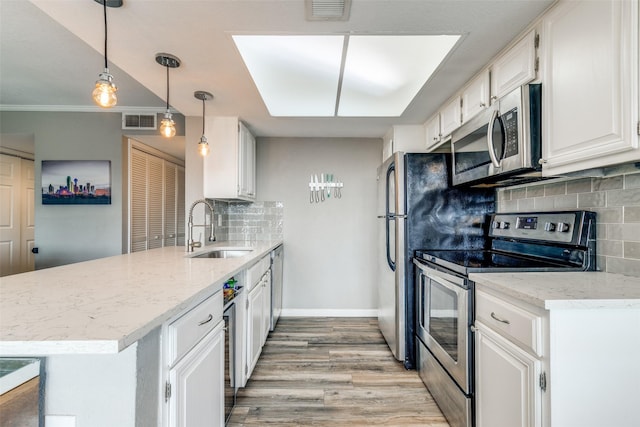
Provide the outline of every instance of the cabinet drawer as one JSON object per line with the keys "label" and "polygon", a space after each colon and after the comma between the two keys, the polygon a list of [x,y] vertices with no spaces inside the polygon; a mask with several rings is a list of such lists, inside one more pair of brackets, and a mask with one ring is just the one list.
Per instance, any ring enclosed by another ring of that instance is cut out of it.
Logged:
{"label": "cabinet drawer", "polygon": [[521,308],[506,301],[483,292],[477,290],[476,295],[476,319],[508,338],[522,345],[539,356],[543,356],[542,335],[542,317]]}
{"label": "cabinet drawer", "polygon": [[266,255],[259,261],[247,270],[246,283],[248,287],[248,291],[254,288],[256,284],[260,281],[265,272],[270,268],[270,256]]}
{"label": "cabinet drawer", "polygon": [[219,291],[187,312],[179,318],[168,325],[168,330],[167,363],[171,366],[193,347],[210,331],[222,320],[223,302],[223,292]]}

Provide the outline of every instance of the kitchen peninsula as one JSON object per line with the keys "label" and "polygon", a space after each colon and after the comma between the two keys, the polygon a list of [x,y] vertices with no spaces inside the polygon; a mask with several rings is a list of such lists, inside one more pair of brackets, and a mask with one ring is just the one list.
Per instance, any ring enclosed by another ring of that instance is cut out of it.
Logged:
{"label": "kitchen peninsula", "polygon": [[[169,247],[110,257],[5,277],[0,282],[0,356],[45,356],[46,360],[45,414],[64,417],[72,415],[77,419],[77,425],[106,426],[134,426],[159,425],[163,412],[160,408],[161,360],[161,329],[163,325],[216,294],[221,295],[223,283],[233,276],[238,276],[282,243],[282,241],[248,243],[240,242],[220,242],[189,255],[183,247]],[[216,259],[191,257],[201,252],[206,252],[218,247],[241,247],[253,249],[246,255],[235,258]],[[222,297],[218,308],[222,312]]]}

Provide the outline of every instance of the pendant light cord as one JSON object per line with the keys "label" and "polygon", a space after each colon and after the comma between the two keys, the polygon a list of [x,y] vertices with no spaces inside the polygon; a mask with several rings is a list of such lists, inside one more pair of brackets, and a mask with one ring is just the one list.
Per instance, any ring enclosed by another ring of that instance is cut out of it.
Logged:
{"label": "pendant light cord", "polygon": [[107,27],[107,0],[103,0],[104,21],[104,30],[105,34],[104,49],[104,68],[108,70],[107,55],[107,34],[108,36]]}
{"label": "pendant light cord", "polygon": [[167,77],[167,91],[166,104],[166,108],[168,112],[169,110],[169,66],[167,63],[166,67]]}
{"label": "pendant light cord", "polygon": [[202,134],[204,137],[205,131],[205,98],[207,97],[203,97],[202,102],[203,109],[202,118]]}

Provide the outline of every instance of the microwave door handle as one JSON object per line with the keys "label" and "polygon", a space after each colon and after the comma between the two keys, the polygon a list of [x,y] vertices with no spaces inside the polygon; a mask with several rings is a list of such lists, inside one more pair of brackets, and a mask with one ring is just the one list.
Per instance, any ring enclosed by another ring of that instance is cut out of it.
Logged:
{"label": "microwave door handle", "polygon": [[501,161],[499,161],[495,153],[493,145],[493,127],[495,122],[498,118],[498,113],[499,113],[497,109],[495,109],[492,114],[487,129],[487,140],[488,150],[491,160],[495,168],[500,168],[501,164]]}

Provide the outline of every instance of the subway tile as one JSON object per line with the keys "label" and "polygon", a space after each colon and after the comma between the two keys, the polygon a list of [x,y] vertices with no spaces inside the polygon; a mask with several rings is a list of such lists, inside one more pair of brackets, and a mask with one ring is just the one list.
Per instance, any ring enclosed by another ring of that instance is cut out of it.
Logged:
{"label": "subway tile", "polygon": [[511,190],[503,189],[498,189],[497,192],[496,199],[499,201],[511,200]]}
{"label": "subway tile", "polygon": [[534,185],[530,187],[527,187],[527,197],[530,198],[539,197],[543,197],[544,195],[544,185]]}
{"label": "subway tile", "polygon": [[587,193],[592,191],[592,183],[591,178],[582,178],[584,179],[579,179],[566,182],[567,190],[567,194],[578,193]]}
{"label": "subway tile", "polygon": [[528,199],[523,199],[517,200],[517,206],[518,212],[522,212],[533,211],[535,208],[535,203],[534,199],[530,198],[526,198]]}
{"label": "subway tile", "polygon": [[526,187],[520,187],[522,188],[512,189],[511,192],[511,198],[512,200],[523,199],[527,197],[527,191]]}
{"label": "subway tile", "polygon": [[607,257],[597,255],[596,258],[597,271],[606,271],[606,263]]}
{"label": "subway tile", "polygon": [[558,182],[560,183],[547,184],[544,186],[545,196],[563,195],[566,194],[566,183],[564,182]]}
{"label": "subway tile", "polygon": [[570,195],[564,195],[557,196],[553,198],[553,203],[554,209],[558,210],[565,209],[577,209],[578,203],[577,198],[577,194]]}
{"label": "subway tile", "polygon": [[623,247],[623,242],[618,240],[598,240],[597,243],[596,253],[603,256],[609,256],[622,257],[624,252]]}
{"label": "subway tile", "polygon": [[607,233],[608,239],[616,240],[635,241],[640,241],[640,224],[635,224],[611,224],[607,225]]}
{"label": "subway tile", "polygon": [[640,205],[640,188],[632,188],[634,189],[616,190],[612,190],[607,192],[607,206],[636,206]]}
{"label": "subway tile", "polygon": [[624,222],[627,223],[631,223],[640,222],[640,206],[625,206],[624,209]]}
{"label": "subway tile", "polygon": [[497,211],[501,213],[512,212],[517,212],[517,200],[509,200],[507,201],[503,201],[498,203],[498,207]]}
{"label": "subway tile", "polygon": [[603,178],[593,178],[593,191],[598,191],[611,190],[622,189],[624,182],[624,178],[621,174],[620,176],[609,177]]}
{"label": "subway tile", "polygon": [[591,211],[596,212],[597,216],[597,223],[601,224],[608,223],[613,223],[618,224],[622,223],[623,213],[622,207],[615,207],[611,208],[591,208],[587,210]]}
{"label": "subway tile", "polygon": [[640,277],[640,260],[619,258],[613,257],[609,257],[606,264],[607,272],[612,273],[616,273],[631,276]]}
{"label": "subway tile", "polygon": [[624,243],[624,258],[629,259],[640,259],[640,242],[631,242],[627,241],[625,242]]}
{"label": "subway tile", "polygon": [[640,188],[640,173],[636,173],[632,174],[629,174],[624,176],[624,188],[627,189],[636,188]]}
{"label": "subway tile", "polygon": [[545,197],[543,198],[535,198],[534,200],[535,210],[540,211],[549,211],[554,210],[554,201],[553,197]]}
{"label": "subway tile", "polygon": [[578,208],[601,207],[605,207],[607,198],[606,195],[607,193],[603,191],[598,191],[600,192],[582,193],[578,194]]}
{"label": "subway tile", "polygon": [[607,226],[603,224],[596,224],[596,239],[606,239],[607,237]]}

